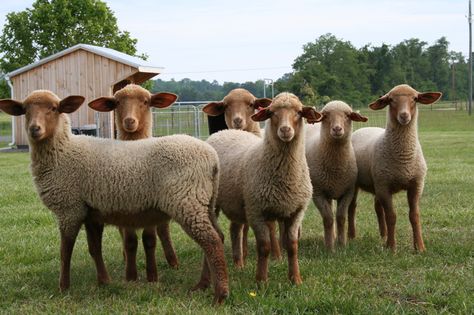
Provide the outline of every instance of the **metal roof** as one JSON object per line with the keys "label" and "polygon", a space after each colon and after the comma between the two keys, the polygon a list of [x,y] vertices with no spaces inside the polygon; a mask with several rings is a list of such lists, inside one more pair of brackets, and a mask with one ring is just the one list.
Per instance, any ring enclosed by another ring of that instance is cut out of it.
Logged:
{"label": "metal roof", "polygon": [[52,55],[42,59],[36,62],[20,68],[9,73],[5,75],[8,79],[22,73],[46,63],[50,61],[58,58],[75,51],[81,49],[91,52],[127,65],[137,68],[139,72],[154,73],[158,74],[162,72],[164,68],[155,66],[149,62],[139,58],[108,48],[85,44],[78,44]]}

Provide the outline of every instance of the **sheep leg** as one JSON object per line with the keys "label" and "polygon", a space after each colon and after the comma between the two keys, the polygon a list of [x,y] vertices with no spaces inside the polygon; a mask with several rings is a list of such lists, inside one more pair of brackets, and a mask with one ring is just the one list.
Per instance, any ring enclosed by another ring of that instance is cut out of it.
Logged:
{"label": "sheep leg", "polygon": [[284,222],[280,220],[278,221],[279,227],[280,247],[284,249],[285,250],[287,250],[286,246],[287,244],[285,228]]}
{"label": "sheep leg", "polygon": [[288,219],[284,220],[286,239],[287,244],[288,266],[288,275],[289,279],[293,284],[298,285],[302,283],[302,281],[299,269],[298,256],[298,232],[303,218],[304,212],[299,210],[296,215]]}
{"label": "sheep leg", "polygon": [[110,282],[110,278],[104,263],[102,253],[102,238],[104,226],[103,224],[93,222],[89,220],[86,220],[85,225],[89,252],[95,263],[97,272],[97,279],[99,284],[106,284]]}
{"label": "sheep leg", "polygon": [[332,202],[324,197],[319,195],[314,195],[313,200],[319,210],[323,220],[324,230],[325,245],[328,250],[333,251],[334,249],[334,223],[332,206]]}
{"label": "sheep leg", "polygon": [[59,287],[61,292],[67,290],[70,286],[70,268],[71,258],[74,246],[81,224],[77,224],[76,226],[68,226],[68,229],[60,227],[61,244],[60,253],[61,262],[60,273]]}
{"label": "sheep leg", "polygon": [[352,200],[353,192],[354,191],[350,191],[345,194],[338,200],[337,207],[336,215],[337,233],[337,241],[340,246],[345,246],[346,244],[345,222],[348,214],[348,207]]}
{"label": "sheep leg", "polygon": [[202,276],[209,274],[214,281],[214,303],[221,304],[226,297],[228,296],[229,292],[227,268],[224,255],[224,248],[222,239],[220,234],[213,225],[214,224],[208,216],[207,208],[204,212],[206,216],[199,216],[199,211],[192,211],[195,215],[191,217],[186,217],[182,220],[178,221],[186,233],[194,240],[198,243],[205,253],[205,257],[200,282],[193,288],[194,290],[204,288],[203,286],[208,279],[203,279]]}
{"label": "sheep leg", "polygon": [[379,200],[375,197],[374,200],[374,208],[376,212],[378,221],[379,229],[380,234],[381,238],[385,240],[387,236],[387,226],[385,218],[385,213],[382,205]]}
{"label": "sheep leg", "polygon": [[274,221],[267,221],[266,224],[268,226],[270,235],[271,251],[273,259],[277,260],[281,260],[282,257],[280,247],[279,241],[276,235],[277,231],[276,230],[276,222]]}
{"label": "sheep leg", "polygon": [[168,263],[168,265],[175,269],[179,268],[178,267],[178,261],[177,256],[172,243],[170,236],[169,224],[169,220],[167,221],[158,223],[156,229],[157,234],[160,240],[164,253],[166,259]]}
{"label": "sheep leg", "polygon": [[126,271],[126,281],[137,281],[137,274],[136,257],[138,244],[137,235],[135,230],[130,228],[121,228],[123,236],[123,243],[125,255]]}
{"label": "sheep leg", "polygon": [[420,252],[425,251],[425,247],[422,235],[420,219],[419,202],[420,197],[422,193],[423,186],[415,183],[408,188],[407,192],[407,196],[409,207],[409,218],[412,226],[413,234],[414,249]]}
{"label": "sheep leg", "polygon": [[240,269],[244,267],[244,264],[242,250],[242,232],[243,224],[238,223],[234,222],[231,222],[230,229],[232,248],[233,258],[234,264],[236,268]]}
{"label": "sheep leg", "polygon": [[359,189],[356,187],[354,191],[354,196],[353,194],[352,200],[348,208],[348,238],[353,240],[356,236],[356,225],[355,220],[357,204],[357,198]]}
{"label": "sheep leg", "polygon": [[385,193],[376,193],[376,197],[380,202],[384,210],[385,215],[385,219],[387,226],[387,236],[386,247],[394,251],[396,250],[395,230],[396,220],[396,213],[393,207],[392,195],[386,191]]}
{"label": "sheep leg", "polygon": [[243,230],[242,241],[242,250],[244,265],[248,254],[248,238],[249,226],[248,224],[244,224]]}
{"label": "sheep leg", "polygon": [[142,241],[144,249],[146,260],[146,268],[147,280],[150,282],[157,282],[158,278],[155,253],[156,249],[156,230],[155,226],[151,226],[153,227],[148,227],[143,229],[142,236]]}
{"label": "sheep leg", "polygon": [[271,247],[270,239],[269,230],[263,218],[259,218],[259,219],[249,223],[250,224],[254,232],[256,240],[257,252],[257,263],[256,282],[266,282],[268,279],[268,260],[270,252]]}

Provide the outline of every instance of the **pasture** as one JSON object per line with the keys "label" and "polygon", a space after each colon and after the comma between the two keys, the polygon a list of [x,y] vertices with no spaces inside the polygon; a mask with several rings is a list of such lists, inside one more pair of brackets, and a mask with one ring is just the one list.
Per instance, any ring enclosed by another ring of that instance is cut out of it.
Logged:
{"label": "pasture", "polygon": [[[246,267],[239,271],[228,263],[231,295],[219,309],[211,306],[212,290],[193,293],[187,292],[199,279],[202,256],[201,250],[176,224],[172,224],[172,237],[180,263],[179,270],[172,270],[166,265],[160,245],[157,250],[159,282],[150,284],[145,279],[143,248],[139,247],[138,263],[140,280],[135,283],[127,283],[124,279],[124,264],[119,233],[115,227],[106,227],[103,242],[104,257],[113,283],[103,287],[97,286],[95,267],[89,255],[84,231],[80,232],[73,254],[71,272],[71,289],[66,293],[58,292],[59,262],[59,234],[54,217],[41,203],[36,194],[28,168],[29,158],[28,153],[0,153],[0,160],[0,291],[0,313],[134,313],[157,312],[168,314],[184,314],[235,313],[239,314],[264,313],[282,314],[347,313],[363,314],[376,313],[474,313],[474,119],[459,111],[423,109],[420,114],[419,126],[420,138],[429,169],[421,204],[421,220],[427,253],[414,254],[405,193],[396,195],[398,252],[394,254],[382,247],[371,197],[364,193],[360,194],[357,218],[358,236],[344,248],[338,248],[335,253],[327,253],[324,247],[321,217],[312,203],[305,216],[299,248],[299,259],[303,284],[297,287],[291,285],[287,278],[287,260],[270,262],[268,283],[260,287],[255,284],[256,253],[253,235],[249,240],[249,254]],[[219,220],[226,236],[225,246],[227,262],[231,262],[231,258],[227,219],[222,215]],[[377,113],[379,121],[375,125],[383,125],[386,117]]]}

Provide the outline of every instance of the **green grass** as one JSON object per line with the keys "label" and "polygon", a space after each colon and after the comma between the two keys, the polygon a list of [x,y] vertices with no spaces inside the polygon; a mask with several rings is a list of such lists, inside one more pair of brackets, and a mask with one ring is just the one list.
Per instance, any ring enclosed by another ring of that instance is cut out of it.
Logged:
{"label": "green grass", "polygon": [[[98,288],[95,278],[95,268],[87,250],[86,234],[81,230],[73,255],[71,291],[60,294],[57,287],[59,272],[59,234],[54,217],[41,203],[37,197],[28,168],[29,156],[24,153],[0,154],[0,272],[0,313],[143,313],[147,312],[203,314],[214,313],[238,314],[263,313],[281,314],[346,313],[364,314],[407,313],[443,313],[466,314],[474,312],[474,200],[473,192],[474,156],[474,120],[459,112],[423,111],[420,116],[420,137],[429,169],[421,205],[423,231],[427,252],[423,254],[414,253],[405,195],[401,193],[396,196],[395,203],[398,213],[397,230],[398,250],[395,255],[384,249],[378,235],[376,219],[372,206],[372,198],[366,194],[360,194],[357,220],[359,236],[345,248],[340,248],[332,255],[324,250],[321,218],[312,204],[308,210],[304,221],[299,258],[303,283],[300,287],[293,287],[287,279],[287,260],[270,262],[269,283],[258,289],[255,283],[255,241],[250,237],[250,254],[246,267],[240,272],[229,266],[231,295],[221,308],[211,307],[212,290],[191,294],[187,291],[198,280],[202,255],[197,245],[186,236],[176,224],[172,224],[172,236],[180,262],[180,270],[172,270],[167,267],[160,247],[157,254],[160,278],[157,284],[147,284],[145,279],[143,250],[139,250],[139,261],[140,280],[136,283],[125,283],[120,237],[115,227],[106,227],[104,238],[104,256],[113,282],[107,286]],[[229,236],[226,231],[226,256],[230,262]],[[228,221],[222,216],[220,222],[224,229],[228,230]]]}

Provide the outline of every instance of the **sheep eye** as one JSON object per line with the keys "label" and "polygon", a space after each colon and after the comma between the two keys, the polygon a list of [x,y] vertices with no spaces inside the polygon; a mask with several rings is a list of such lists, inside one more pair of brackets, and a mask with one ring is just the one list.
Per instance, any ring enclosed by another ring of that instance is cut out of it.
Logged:
{"label": "sheep eye", "polygon": [[57,108],[53,106],[51,106],[50,109],[50,111],[55,112],[57,111]]}

